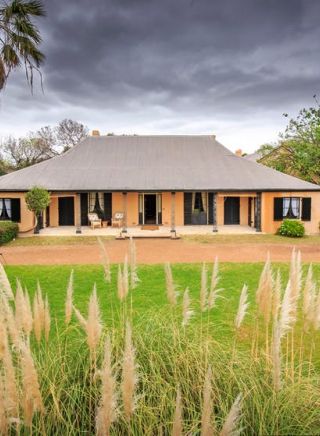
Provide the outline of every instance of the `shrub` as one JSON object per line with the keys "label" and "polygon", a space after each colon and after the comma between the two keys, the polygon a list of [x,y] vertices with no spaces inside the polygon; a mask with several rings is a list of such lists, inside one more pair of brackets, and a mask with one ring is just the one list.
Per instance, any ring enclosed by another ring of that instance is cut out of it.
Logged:
{"label": "shrub", "polygon": [[50,195],[48,191],[44,188],[35,186],[31,190],[27,192],[25,198],[27,206],[30,211],[34,212],[37,220],[37,224],[34,230],[34,233],[39,233],[39,217],[46,208],[50,203]]}
{"label": "shrub", "polygon": [[305,229],[303,223],[300,222],[300,221],[288,219],[285,219],[279,228],[277,232],[280,235],[290,237],[303,237],[305,233]]}
{"label": "shrub", "polygon": [[10,221],[0,221],[0,245],[2,245],[6,243],[11,241],[12,239],[16,238],[18,231],[18,224]]}

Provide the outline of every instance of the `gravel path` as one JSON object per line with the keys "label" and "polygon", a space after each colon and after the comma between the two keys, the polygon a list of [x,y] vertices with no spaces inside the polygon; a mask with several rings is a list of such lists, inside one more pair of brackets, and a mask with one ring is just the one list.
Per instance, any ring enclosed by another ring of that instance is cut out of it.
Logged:
{"label": "gravel path", "polygon": [[[187,263],[207,261],[211,263],[216,255],[221,262],[256,262],[265,260],[268,251],[270,252],[272,261],[289,262],[293,244],[252,244],[248,243],[238,244],[206,244],[181,240],[171,240],[141,239],[136,241],[137,253],[137,262],[143,264],[154,264],[169,261],[173,263]],[[100,262],[99,249],[97,245],[90,245],[81,244],[77,245],[37,246],[5,246],[0,249],[5,264],[36,264],[40,265],[55,264],[94,264]],[[120,241],[110,240],[105,243],[112,263],[122,262],[128,250],[128,241]],[[320,246],[299,244],[297,248],[301,250],[303,262],[320,262]]]}

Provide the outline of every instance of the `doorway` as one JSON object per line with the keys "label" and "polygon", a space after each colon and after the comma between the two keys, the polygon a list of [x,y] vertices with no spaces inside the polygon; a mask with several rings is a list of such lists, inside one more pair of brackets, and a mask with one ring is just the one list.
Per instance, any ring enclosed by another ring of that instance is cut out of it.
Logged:
{"label": "doorway", "polygon": [[74,197],[59,197],[58,201],[59,215],[59,226],[74,226]]}
{"label": "doorway", "polygon": [[157,195],[155,194],[144,194],[144,224],[157,224]]}
{"label": "doorway", "polygon": [[240,223],[240,197],[225,197],[224,204],[224,224],[227,225],[239,225]]}

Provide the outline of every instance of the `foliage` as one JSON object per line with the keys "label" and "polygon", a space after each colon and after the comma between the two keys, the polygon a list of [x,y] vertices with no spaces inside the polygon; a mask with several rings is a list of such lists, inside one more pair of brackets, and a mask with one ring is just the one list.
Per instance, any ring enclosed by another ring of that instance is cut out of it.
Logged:
{"label": "foliage", "polygon": [[303,223],[300,221],[288,219],[285,219],[277,231],[278,234],[282,236],[293,237],[303,237],[305,233],[305,229]]}
{"label": "foliage", "polygon": [[276,145],[271,144],[267,143],[266,144],[262,144],[256,151],[259,155],[261,158],[268,154],[275,149]]}
{"label": "foliage", "polygon": [[[64,301],[71,267],[6,266],[13,287],[18,276],[33,296],[38,278],[49,298],[53,325],[48,344],[43,337],[38,344],[32,332],[30,340],[32,352],[39,377],[42,396],[46,412],[34,417],[30,433],[71,434],[76,427],[89,434],[95,434],[95,415],[101,396],[101,369],[103,365],[103,346],[106,333],[111,337],[110,353],[117,394],[115,398],[116,420],[112,425],[111,434],[171,434],[177,388],[181,390],[183,434],[200,434],[203,400],[202,390],[208,366],[212,367],[212,414],[211,418],[214,434],[218,434],[238,393],[244,393],[240,421],[241,434],[285,434],[290,435],[317,434],[320,417],[318,385],[319,357],[318,347],[319,335],[313,328],[306,333],[300,323],[295,324],[295,337],[291,336],[293,350],[283,342],[282,386],[277,392],[272,384],[272,367],[265,349],[265,331],[263,322],[257,315],[254,298],[262,265],[258,264],[222,264],[221,269],[221,285],[225,290],[225,298],[219,299],[214,310],[201,314],[199,309],[200,265],[173,265],[174,279],[182,290],[188,284],[195,315],[186,327],[181,326],[182,295],[174,308],[166,302],[164,270],[162,266],[145,266],[138,268],[141,281],[125,302],[118,302],[116,287],[116,264],[112,270],[113,283],[109,284],[104,281],[102,268],[96,265],[74,267],[74,304],[83,314],[87,312],[90,290],[96,281],[104,326],[104,333],[97,351],[97,362],[91,362],[85,335],[75,316],[67,326],[64,321]],[[124,343],[124,329],[128,319],[132,324],[132,336],[139,373],[135,411],[130,421],[125,419],[122,406],[123,398],[118,392],[121,381]],[[250,312],[237,334],[233,329],[243,279],[249,284]],[[288,279],[288,266],[280,264],[283,279]],[[14,361],[19,366],[19,348],[13,346]],[[26,433],[23,419],[19,431]],[[320,270],[317,265],[315,272],[318,279]]]}
{"label": "foliage", "polygon": [[3,2],[0,8],[0,92],[4,86],[11,72],[22,65],[24,66],[28,82],[33,88],[33,72],[36,71],[40,73],[40,67],[44,61],[45,57],[43,53],[39,50],[41,39],[40,33],[37,27],[33,22],[33,18],[43,17],[45,13],[42,3],[38,0],[11,0],[9,3]]}
{"label": "foliage", "polygon": [[0,245],[2,245],[16,238],[16,237],[18,233],[18,224],[11,221],[0,221]]}
{"label": "foliage", "polygon": [[[291,118],[284,133],[280,135],[281,140],[278,145],[271,154],[261,158],[262,163],[276,169],[288,174],[299,177],[305,180],[316,184],[320,183],[320,107],[316,96],[314,96],[315,103],[314,107],[304,108],[301,110],[296,118]],[[288,118],[288,113],[283,115]]]}
{"label": "foliage", "polygon": [[88,129],[82,124],[76,121],[68,119],[64,119],[55,127],[47,126],[43,127],[36,132],[31,132],[25,137],[19,138],[9,137],[3,140],[1,146],[3,156],[13,170],[24,168],[55,156],[68,150],[88,135]]}
{"label": "foliage", "polygon": [[50,195],[46,189],[39,187],[34,187],[29,191],[28,191],[25,197],[26,203],[29,210],[35,213],[36,216],[39,216],[43,210],[47,209],[46,208],[50,203]]}

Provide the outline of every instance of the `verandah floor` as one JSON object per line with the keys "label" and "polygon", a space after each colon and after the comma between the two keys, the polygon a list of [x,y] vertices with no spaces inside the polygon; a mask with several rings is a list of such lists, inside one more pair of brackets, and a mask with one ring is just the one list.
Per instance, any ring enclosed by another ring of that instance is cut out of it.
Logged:
{"label": "verandah floor", "polygon": [[[170,237],[171,233],[171,228],[167,226],[161,226],[156,230],[150,230],[142,229],[140,225],[133,227],[128,227],[126,236],[139,237]],[[192,226],[176,226],[176,235],[210,235],[214,234],[212,225],[203,225],[199,226],[196,225]],[[116,237],[120,235],[121,231],[121,228],[112,227],[91,229],[91,227],[81,226],[81,236],[112,236]],[[76,226],[60,226],[58,227],[48,227],[41,230],[39,236],[72,236],[76,234]],[[218,230],[217,234],[256,234],[256,229],[249,226],[237,225],[228,225],[224,226],[218,226]],[[23,237],[33,236],[32,232],[26,234],[22,234]]]}

